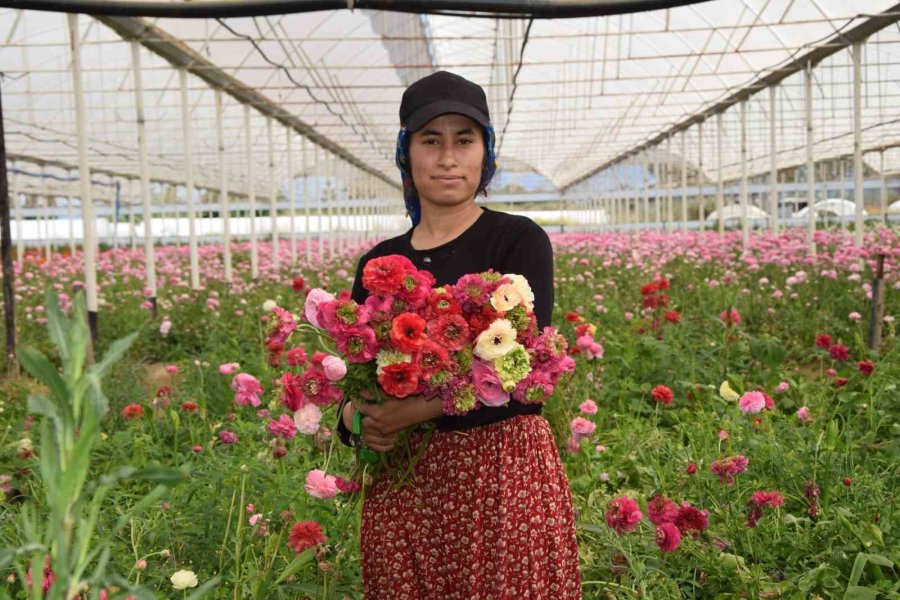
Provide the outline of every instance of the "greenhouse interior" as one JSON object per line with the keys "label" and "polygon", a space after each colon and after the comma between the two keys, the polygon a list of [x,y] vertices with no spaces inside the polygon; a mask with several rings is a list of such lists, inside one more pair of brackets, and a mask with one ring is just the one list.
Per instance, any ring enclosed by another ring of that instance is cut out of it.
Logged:
{"label": "greenhouse interior", "polygon": [[[0,240],[6,365],[0,377],[0,599],[248,598],[385,599],[747,598],[888,599],[900,596],[898,493],[900,246],[900,3],[880,0],[0,0]],[[404,112],[444,71],[459,76],[429,99],[429,125],[413,127]],[[468,159],[476,180],[434,173],[463,168]],[[452,139],[448,122],[470,123]]]}

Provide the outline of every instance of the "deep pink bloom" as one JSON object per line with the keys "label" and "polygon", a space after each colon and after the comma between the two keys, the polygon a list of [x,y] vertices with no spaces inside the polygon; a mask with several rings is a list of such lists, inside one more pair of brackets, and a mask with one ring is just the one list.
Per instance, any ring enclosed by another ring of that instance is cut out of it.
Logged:
{"label": "deep pink bloom", "polygon": [[740,325],[741,319],[739,312],[733,308],[729,311],[722,311],[720,315],[720,319],[724,322],[726,326],[736,326]]}
{"label": "deep pink bloom", "polygon": [[583,402],[579,405],[579,409],[582,413],[592,415],[596,414],[598,411],[598,407],[596,403],[592,400],[588,399]]}
{"label": "deep pink bloom", "polygon": [[734,484],[734,476],[745,471],[749,462],[745,456],[740,455],[733,456],[716,460],[711,466],[709,470],[719,476],[721,482],[728,485]]}
{"label": "deep pink bloom", "polygon": [[671,523],[675,521],[679,513],[678,507],[674,502],[663,495],[655,495],[648,503],[647,507],[649,520],[655,525],[659,525],[663,523]]}
{"label": "deep pink bloom", "polygon": [[674,398],[674,394],[671,389],[664,385],[658,385],[652,389],[651,394],[656,401],[665,405],[670,405]]}
{"label": "deep pink bloom", "polygon": [[286,414],[281,414],[278,420],[271,420],[268,425],[268,431],[274,436],[289,440],[293,438],[297,433],[297,428],[292,418]]}
{"label": "deep pink bloom", "polygon": [[845,346],[841,344],[834,344],[829,347],[829,354],[831,358],[839,362],[846,362],[849,358],[849,349]]}
{"label": "deep pink bloom", "polygon": [[239,439],[237,435],[232,432],[227,430],[219,431],[218,437],[221,442],[227,445],[235,444]]}
{"label": "deep pink bloom", "polygon": [[504,405],[508,403],[511,395],[503,390],[501,381],[492,364],[475,358],[472,362],[472,380],[479,401],[486,406],[495,407]]}
{"label": "deep pink bloom", "polygon": [[234,378],[231,385],[233,391],[235,391],[235,402],[239,405],[244,406],[249,404],[255,407],[261,404],[259,395],[263,393],[263,389],[256,378],[246,373],[239,373]]}
{"label": "deep pink bloom", "polygon": [[672,523],[666,522],[657,526],[655,534],[655,541],[662,552],[673,552],[679,547],[681,538],[681,531]]}
{"label": "deep pink bloom", "polygon": [[290,350],[286,353],[286,360],[288,365],[292,367],[299,366],[307,362],[308,359],[306,351],[301,347],[297,347]]}
{"label": "deep pink bloom", "polygon": [[678,510],[678,514],[674,522],[683,535],[689,533],[695,538],[699,537],[700,532],[706,530],[708,526],[708,511],[698,509],[684,500]]}
{"label": "deep pink bloom", "polygon": [[605,514],[606,523],[619,534],[634,531],[643,517],[638,505],[633,499],[626,497],[620,497],[612,500]]}
{"label": "deep pink bloom", "polygon": [[742,412],[746,414],[751,414],[760,412],[766,405],[766,400],[762,393],[755,391],[750,391],[744,393],[739,400],[739,407]]}
{"label": "deep pink bloom", "polygon": [[570,426],[573,436],[579,441],[584,438],[591,436],[594,432],[596,428],[596,424],[582,417],[576,417],[571,422]]}
{"label": "deep pink bloom", "polygon": [[871,375],[875,368],[875,364],[871,360],[866,360],[858,361],[857,366],[860,372],[867,376]]}

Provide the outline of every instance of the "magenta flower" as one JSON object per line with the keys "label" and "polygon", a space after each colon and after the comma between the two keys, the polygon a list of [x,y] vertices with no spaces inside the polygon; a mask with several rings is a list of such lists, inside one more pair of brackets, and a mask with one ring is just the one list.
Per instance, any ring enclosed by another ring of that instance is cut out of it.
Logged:
{"label": "magenta flower", "polygon": [[666,522],[657,526],[655,534],[655,540],[660,550],[667,553],[676,551],[679,546],[681,539],[681,531],[672,523]]}
{"label": "magenta flower", "polygon": [[235,403],[241,406],[249,404],[255,407],[260,405],[261,401],[259,395],[263,393],[263,389],[256,378],[246,373],[238,373],[233,380],[231,386],[235,394]]}
{"label": "magenta flower", "polygon": [[570,426],[573,436],[579,441],[584,438],[591,436],[594,432],[596,428],[596,424],[582,417],[576,417],[571,421]]}
{"label": "magenta flower", "polygon": [[764,395],[757,391],[750,391],[744,393],[739,400],[739,409],[745,414],[752,414],[760,412],[764,408],[766,407],[766,400]]}
{"label": "magenta flower", "polygon": [[220,441],[224,444],[229,445],[233,444],[237,442],[239,438],[236,434],[232,432],[227,430],[219,431],[218,437]]}
{"label": "magenta flower", "polygon": [[508,403],[511,395],[503,390],[501,382],[494,368],[490,363],[476,359],[472,361],[472,377],[478,399],[482,404],[492,407],[502,406]]}
{"label": "magenta flower", "polygon": [[297,428],[292,418],[286,414],[280,415],[278,420],[273,420],[269,422],[268,427],[269,432],[274,436],[289,440],[293,438],[297,433]]}
{"label": "magenta flower", "polygon": [[617,534],[634,531],[641,520],[643,516],[637,504],[633,499],[626,497],[620,497],[612,500],[605,514],[605,519],[609,527],[615,530]]}

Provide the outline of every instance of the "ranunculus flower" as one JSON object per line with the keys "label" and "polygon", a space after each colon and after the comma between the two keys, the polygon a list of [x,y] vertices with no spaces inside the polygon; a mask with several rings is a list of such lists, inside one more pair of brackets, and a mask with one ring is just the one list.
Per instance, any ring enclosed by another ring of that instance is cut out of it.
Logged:
{"label": "ranunculus flower", "polygon": [[269,422],[268,427],[269,432],[274,436],[289,440],[296,436],[297,428],[292,417],[286,414],[283,414],[279,416],[278,420],[273,420]]}
{"label": "ranunculus flower", "polygon": [[781,381],[775,388],[775,393],[782,394],[788,391],[790,387],[789,383],[785,381]]}
{"label": "ranunculus flower", "polygon": [[243,406],[249,404],[255,407],[261,404],[259,395],[263,393],[263,389],[256,378],[251,375],[244,373],[239,373],[233,378],[231,386],[233,391],[235,391],[235,401],[238,405]]}
{"label": "ranunculus flower", "polygon": [[236,370],[240,368],[240,364],[236,362],[232,362],[228,363],[223,363],[219,365],[218,369],[221,375],[229,375],[234,374]]}
{"label": "ranunculus flower", "polygon": [[739,407],[742,412],[746,414],[752,414],[760,412],[766,405],[766,400],[764,395],[757,391],[749,391],[742,395],[739,400]]}
{"label": "ranunculus flower", "polygon": [[660,525],[664,523],[672,523],[678,518],[678,506],[671,500],[661,494],[653,497],[648,503],[648,519],[655,525]]}
{"label": "ranunculus flower", "polygon": [[504,405],[508,403],[511,395],[503,390],[502,383],[493,365],[487,362],[479,360],[472,360],[472,379],[478,399],[481,403],[487,406],[495,407]]}
{"label": "ranunculus flower", "polygon": [[335,300],[334,296],[326,291],[319,288],[315,288],[307,295],[304,307],[304,314],[307,320],[316,327],[321,327],[317,319],[317,315],[319,304]]}
{"label": "ranunculus flower", "polygon": [[620,497],[612,500],[605,514],[605,519],[609,527],[615,530],[617,534],[634,531],[641,520],[643,516],[637,504],[633,499],[626,497]]}
{"label": "ranunculus flower", "polygon": [[662,552],[674,552],[680,546],[681,534],[679,530],[673,523],[666,522],[657,526],[655,534],[655,541]]}
{"label": "ranunculus flower", "polygon": [[673,402],[674,394],[671,389],[664,385],[658,385],[652,389],[651,394],[656,401],[668,406]]}
{"label": "ranunculus flower", "polygon": [[829,354],[831,358],[839,362],[846,362],[849,358],[849,349],[845,346],[841,344],[834,344],[829,347]]}
{"label": "ranunculus flower", "polygon": [[420,348],[427,338],[425,334],[426,322],[423,318],[414,313],[402,313],[396,317],[391,321],[390,338],[391,342],[397,350],[406,353],[411,353],[415,352]]}
{"label": "ranunculus flower", "polygon": [[320,525],[314,521],[303,521],[295,523],[289,535],[288,546],[298,554],[306,550],[326,541],[326,537],[323,532]]}
{"label": "ranunculus flower", "polygon": [[808,424],[812,419],[809,410],[807,406],[802,406],[797,410],[796,415],[799,421],[804,424]]}
{"label": "ranunculus flower", "polygon": [[144,414],[144,410],[143,406],[138,403],[131,403],[122,408],[121,413],[123,418],[127,420],[135,420],[140,418]]}
{"label": "ranunculus flower", "polygon": [[598,406],[593,400],[587,399],[579,405],[579,410],[583,413],[592,415],[598,413]]}
{"label": "ranunculus flower", "polygon": [[345,362],[339,357],[330,355],[322,360],[322,367],[327,378],[332,382],[336,382],[342,379],[347,374],[347,367]]}
{"label": "ranunculus flower", "polygon": [[493,308],[499,312],[506,312],[521,304],[524,304],[524,300],[518,288],[513,283],[502,284],[495,289],[491,296],[490,303]]}
{"label": "ranunculus flower", "polygon": [[307,493],[316,498],[323,499],[333,498],[339,491],[336,484],[334,475],[328,475],[323,471],[319,469],[313,469],[307,475],[305,485],[305,489]]}
{"label": "ranunculus flower", "polygon": [[596,429],[596,424],[582,417],[575,417],[570,424],[570,428],[577,441],[592,435]]}
{"label": "ranunculus flower", "polygon": [[512,350],[516,342],[517,332],[508,319],[497,319],[490,324],[488,328],[480,333],[475,342],[474,354],[483,360],[487,361],[502,357],[507,353]]}
{"label": "ranunculus flower", "polygon": [[235,444],[238,440],[238,436],[234,433],[228,430],[224,430],[218,433],[218,437],[221,442],[227,445]]}
{"label": "ranunculus flower", "polygon": [[302,433],[308,435],[313,435],[318,431],[322,417],[322,413],[318,406],[312,403],[308,403],[294,413],[294,422],[298,430]]}
{"label": "ranunculus flower", "polygon": [[411,363],[405,362],[400,362],[392,364],[386,365],[378,377],[378,381],[384,391],[393,396],[400,398],[404,398],[414,393],[419,385],[419,372],[417,366]]}
{"label": "ranunculus flower", "polygon": [[198,580],[194,572],[189,570],[179,570],[170,577],[170,581],[175,590],[182,590],[196,587],[198,584]]}

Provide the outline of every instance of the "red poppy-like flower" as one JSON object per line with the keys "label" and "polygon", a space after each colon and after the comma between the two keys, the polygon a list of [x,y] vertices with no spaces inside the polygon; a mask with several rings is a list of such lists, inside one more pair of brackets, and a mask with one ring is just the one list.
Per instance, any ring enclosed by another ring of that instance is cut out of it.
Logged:
{"label": "red poppy-like flower", "polygon": [[185,412],[194,412],[198,410],[199,406],[196,402],[186,401],[181,404],[181,409]]}
{"label": "red poppy-like flower", "polygon": [[299,366],[305,363],[308,359],[305,349],[301,347],[297,347],[290,350],[286,353],[286,359],[289,366]]}
{"label": "red poppy-like flower", "polygon": [[425,334],[426,323],[424,319],[416,314],[412,313],[402,313],[393,319],[391,326],[390,337],[392,343],[396,349],[402,352],[411,353],[415,352],[420,348],[427,338]]}
{"label": "red poppy-like flower", "polygon": [[281,393],[281,403],[290,411],[295,412],[307,404],[307,400],[303,393],[303,389],[301,385],[301,376],[295,375],[287,370],[277,382]]}
{"label": "red poppy-like flower", "polygon": [[655,525],[660,525],[664,523],[672,523],[677,519],[679,512],[678,506],[671,500],[661,494],[653,497],[648,503],[648,519]]}
{"label": "red poppy-like flower", "polygon": [[292,285],[292,290],[299,292],[303,291],[305,287],[305,281],[303,277],[298,276],[293,278]]}
{"label": "red poppy-like flower", "polygon": [[670,406],[674,398],[674,394],[672,390],[663,385],[658,385],[651,390],[651,394],[656,401]]}
{"label": "red poppy-like flower", "polygon": [[656,542],[661,551],[666,552],[674,552],[679,547],[681,538],[681,532],[674,524],[666,522],[659,525],[656,530],[655,537]]}
{"label": "red poppy-like flower", "polygon": [[831,358],[839,362],[846,362],[849,358],[849,349],[845,346],[841,344],[833,344],[828,348]]}
{"label": "red poppy-like flower", "polygon": [[860,372],[867,376],[871,375],[875,368],[875,364],[870,360],[862,360],[857,363],[858,368]]}
{"label": "red poppy-like flower", "polygon": [[605,514],[605,519],[609,527],[613,529],[619,534],[635,530],[643,516],[637,504],[633,499],[626,497],[620,497],[612,500]]}
{"label": "red poppy-like flower", "polygon": [[832,339],[830,335],[822,333],[824,334],[820,334],[816,337],[815,344],[819,347],[825,349],[829,349],[832,343]]}
{"label": "red poppy-like flower", "polygon": [[679,323],[681,319],[681,314],[677,311],[671,310],[665,312],[664,316],[665,320],[671,323]]}
{"label": "red poppy-like flower", "polygon": [[839,388],[844,386],[850,381],[848,380],[850,379],[846,378],[839,377],[835,379],[835,386]]}
{"label": "red poppy-like flower", "polygon": [[367,262],[363,270],[362,282],[365,288],[373,294],[384,296],[394,295],[398,292],[406,276],[416,270],[412,262],[403,256],[395,255],[390,255],[372,259]]}
{"label": "red poppy-like flower", "polygon": [[434,373],[443,369],[447,369],[451,363],[447,350],[438,343],[427,339],[415,355],[414,362],[419,368],[422,379],[428,381]]}
{"label": "red poppy-like flower", "polygon": [[674,523],[682,534],[690,534],[695,538],[699,537],[700,532],[706,530],[708,526],[708,511],[698,509],[687,502],[683,501],[678,510],[678,515],[674,521]]}
{"label": "red poppy-like flower", "polygon": [[321,526],[315,521],[300,521],[293,526],[289,535],[288,546],[298,554],[321,543],[324,543],[327,539],[322,530]]}
{"label": "red poppy-like flower", "polygon": [[658,287],[654,281],[650,283],[646,284],[641,287],[641,294],[645,296],[657,293]]}
{"label": "red poppy-like flower", "polygon": [[456,351],[461,349],[466,343],[469,337],[469,324],[460,314],[443,315],[429,322],[427,328],[431,339],[445,348],[450,351]]}
{"label": "red poppy-like flower", "polygon": [[450,291],[451,286],[444,286],[445,292],[440,292],[434,289],[428,299],[428,308],[427,313],[429,318],[434,318],[443,315],[454,314],[458,314],[462,311],[459,303],[454,297]]}
{"label": "red poppy-like flower", "polygon": [[580,315],[579,315],[575,312],[570,311],[565,314],[565,319],[570,322],[577,322],[581,319]]}
{"label": "red poppy-like flower", "polygon": [[138,419],[144,414],[144,410],[143,406],[137,403],[131,403],[122,408],[121,413],[122,417],[128,420],[133,420]]}
{"label": "red poppy-like flower", "polygon": [[685,470],[687,474],[692,475],[696,474],[696,473],[698,469],[696,464],[694,463],[690,463],[686,468]]}
{"label": "red poppy-like flower", "polygon": [[390,395],[400,398],[404,398],[415,392],[419,384],[419,371],[417,366],[411,363],[401,362],[394,364],[385,366],[382,371],[382,374],[378,376],[378,381],[382,388]]}

